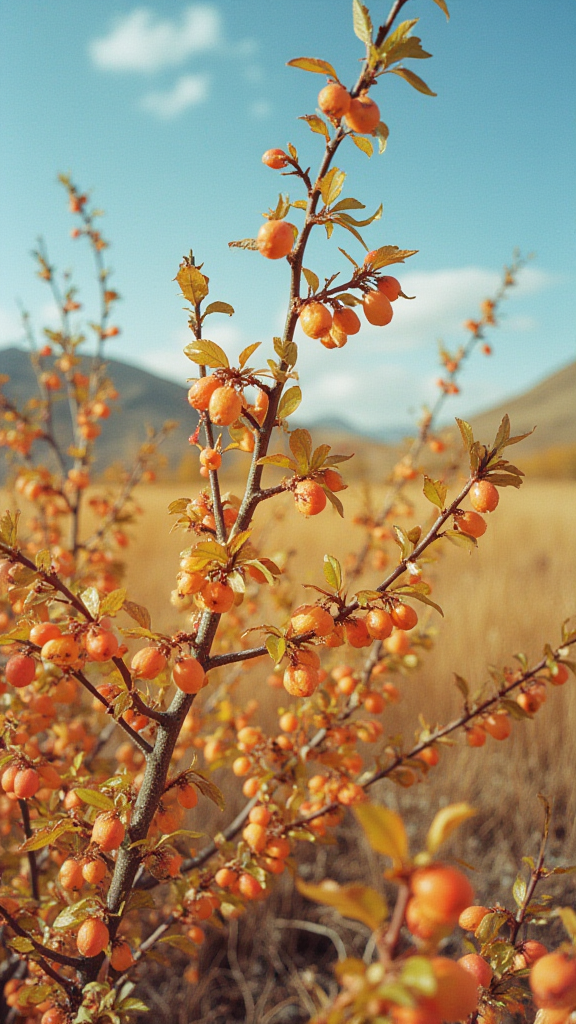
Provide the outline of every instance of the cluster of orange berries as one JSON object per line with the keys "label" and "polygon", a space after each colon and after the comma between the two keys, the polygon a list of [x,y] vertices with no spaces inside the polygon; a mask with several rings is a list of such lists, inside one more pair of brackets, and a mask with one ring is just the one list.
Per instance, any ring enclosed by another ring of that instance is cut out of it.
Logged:
{"label": "cluster of orange berries", "polygon": [[[304,333],[311,338],[318,339],[328,349],[341,348],[347,343],[349,335],[355,335],[360,331],[361,323],[359,318],[352,308],[337,306],[333,312],[323,303],[313,299],[304,303],[299,315],[299,323]],[[376,288],[365,291],[362,301],[363,311],[367,321],[372,325],[385,326],[391,322],[393,315],[392,303],[401,295],[401,285],[395,277],[383,276],[378,279]]]}
{"label": "cluster of orange berries", "polygon": [[[249,453],[253,451],[255,442],[254,433],[240,418],[246,413],[260,425],[264,422],[268,407],[268,396],[264,390],[257,388],[254,404],[247,403],[243,394],[232,381],[224,379],[215,373],[197,380],[190,388],[188,394],[188,403],[199,412],[207,412],[212,423],[217,426],[235,427],[234,439],[237,447]],[[207,447],[200,451],[201,474],[207,476],[209,471],[219,469],[221,464],[221,451]]]}

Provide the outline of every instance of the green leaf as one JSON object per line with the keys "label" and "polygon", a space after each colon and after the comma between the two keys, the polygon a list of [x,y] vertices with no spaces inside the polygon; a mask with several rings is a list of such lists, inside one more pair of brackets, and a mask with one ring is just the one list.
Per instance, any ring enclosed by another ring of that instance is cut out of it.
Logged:
{"label": "green leaf", "polygon": [[448,9],[446,4],[446,0],[432,0],[444,13],[448,21],[450,17]]}
{"label": "green leaf", "polygon": [[381,154],[385,151],[389,134],[389,127],[383,122],[379,122],[374,132],[374,134],[378,141],[379,154]]}
{"label": "green leaf", "polygon": [[[334,223],[346,229],[361,243],[364,248],[368,251],[368,248],[362,237],[355,227],[348,223],[343,219],[340,216],[334,217]],[[325,229],[331,228],[332,224],[329,222],[325,224]]]}
{"label": "green leaf", "polygon": [[466,421],[457,417],[456,418],[456,422],[459,428],[465,448],[469,452],[474,440],[473,431],[471,425]]}
{"label": "green leaf", "polygon": [[323,135],[328,141],[330,137],[328,128],[325,122],[317,115],[305,115],[298,118],[306,121],[313,132]]}
{"label": "green leaf", "polygon": [[103,600],[100,607],[100,616],[110,615],[113,616],[122,609],[126,596],[126,590],[123,588],[118,588],[106,595]]}
{"label": "green leaf", "polygon": [[526,895],[527,887],[526,882],[520,874],[515,880],[512,891],[515,901],[518,907],[522,906]]}
{"label": "green leaf", "polygon": [[510,436],[510,422],[508,414],[504,414],[503,418],[498,429],[495,440],[494,439],[493,449],[497,451],[504,447]]}
{"label": "green leaf", "polygon": [[408,957],[404,962],[401,973],[400,978],[401,983],[407,987],[414,990],[425,996],[432,997],[436,994],[437,988],[437,981],[429,958],[417,955]]}
{"label": "green leaf", "polygon": [[214,313],[222,313],[230,316],[234,315],[235,310],[230,304],[222,301],[214,301],[209,304],[203,314],[202,320],[207,316]]}
{"label": "green leaf", "polygon": [[143,606],[131,601],[124,601],[123,610],[135,621],[141,626],[148,630],[150,629],[151,623],[151,618],[148,609]]}
{"label": "green leaf", "polygon": [[46,548],[38,552],[35,557],[35,564],[38,569],[47,572],[50,570],[51,564],[51,552]]}
{"label": "green leaf", "polygon": [[465,802],[461,802],[444,807],[435,816],[427,833],[426,844],[428,852],[433,856],[440,847],[461,824],[477,813],[475,809]]}
{"label": "green leaf", "polygon": [[373,154],[374,148],[372,142],[364,136],[353,134],[350,137],[353,143],[370,158]]}
{"label": "green leaf", "polygon": [[324,557],[324,563],[323,568],[324,576],[329,586],[337,592],[339,592],[342,586],[342,571],[340,563],[334,556],[326,554]]}
{"label": "green leaf", "polygon": [[17,640],[29,640],[30,626],[24,623],[17,626],[12,630],[7,633],[0,636],[0,645],[10,645]]}
{"label": "green leaf", "polygon": [[386,807],[366,802],[353,808],[354,813],[366,836],[368,842],[372,849],[379,853],[391,858],[394,864],[400,865],[408,861],[408,840],[403,820],[397,813]]}
{"label": "green leaf", "polygon": [[310,433],[306,429],[300,428],[291,432],[289,439],[289,445],[297,464],[298,470],[301,475],[305,475],[309,469],[312,451],[312,442]]}
{"label": "green leaf", "polygon": [[338,77],[332,65],[328,62],[320,59],[303,57],[288,61],[286,66],[290,66],[314,73],[324,74],[329,76],[335,80],[339,81]]}
{"label": "green leaf", "polygon": [[239,358],[239,365],[241,369],[244,367],[248,360],[251,356],[258,348],[261,344],[259,341],[248,346],[240,353]]}
{"label": "green leaf", "polygon": [[75,824],[69,819],[58,822],[57,826],[40,829],[31,837],[24,842],[19,848],[19,852],[23,853],[38,850],[52,844],[61,836],[65,833],[75,831]]}
{"label": "green leaf", "polygon": [[346,198],[341,200],[333,207],[332,212],[336,212],[345,210],[354,209],[358,210],[366,208],[364,204],[353,198]]}
{"label": "green leaf", "polygon": [[367,45],[370,46],[372,42],[372,24],[368,9],[360,0],[353,0],[353,25],[354,31],[358,38]]}
{"label": "green leaf", "polygon": [[565,929],[573,942],[576,942],[576,913],[572,907],[562,907],[556,909],[555,913],[560,918]]}
{"label": "green leaf", "polygon": [[112,799],[99,791],[85,788],[78,788],[73,791],[83,802],[98,809],[107,811],[114,809],[115,805]]}
{"label": "green leaf", "polygon": [[266,638],[265,645],[271,658],[275,665],[280,662],[286,650],[286,643],[284,637],[271,634]]}
{"label": "green leaf", "polygon": [[197,364],[207,366],[211,368],[229,368],[229,361],[224,351],[215,343],[206,339],[198,339],[184,347],[184,353],[189,359]]}
{"label": "green leaf", "polygon": [[94,587],[89,587],[80,594],[80,598],[93,618],[97,618],[100,610],[100,596],[98,590]]}
{"label": "green leaf", "polygon": [[8,942],[8,946],[17,952],[23,954],[29,953],[34,950],[34,944],[30,939],[23,936],[16,936]]}
{"label": "green leaf", "polygon": [[478,547],[477,542],[475,538],[456,530],[447,530],[443,532],[442,536],[446,537],[450,542],[459,547],[465,548],[469,550]]}
{"label": "green leaf", "polygon": [[178,283],[183,294],[187,301],[196,306],[205,298],[208,293],[208,283],[207,279],[197,268],[190,266],[185,266],[180,269],[175,279]]}
{"label": "green leaf", "polygon": [[401,527],[393,526],[394,536],[395,541],[399,545],[401,552],[401,556],[403,559],[408,557],[412,552],[413,546],[406,532]]}
{"label": "green leaf", "polygon": [[344,213],[340,213],[338,220],[347,224],[351,224],[357,227],[366,226],[381,218],[383,210],[382,203],[380,205],[372,216],[362,220],[357,219],[348,214]]}
{"label": "green leaf", "polygon": [[415,89],[423,94],[435,97],[436,95],[422,79],[409,69],[403,68],[393,68],[389,71],[399,76],[405,80]]}
{"label": "green leaf", "polygon": [[321,180],[320,187],[322,198],[327,207],[336,200],[341,193],[346,176],[345,172],[336,167],[332,167]]}
{"label": "green leaf", "polygon": [[376,931],[388,916],[388,909],[384,897],[377,891],[369,887],[358,884],[341,885],[328,879],[319,885],[306,883],[302,879],[297,879],[296,885],[300,893],[314,901],[332,907],[345,917],[360,921],[368,926],[372,931]]}
{"label": "green leaf", "polygon": [[93,897],[89,897],[67,907],[59,913],[52,925],[55,930],[66,930],[75,927],[102,907],[98,900]]}
{"label": "green leaf", "polygon": [[252,531],[250,528],[237,534],[228,542],[227,547],[231,555],[236,555],[248,541],[251,535]]}
{"label": "green leaf", "polygon": [[178,949],[192,956],[196,957],[198,947],[186,936],[178,934],[162,936],[158,941],[159,944],[164,944]]}
{"label": "green leaf", "polygon": [[10,547],[15,547],[17,539],[17,529],[20,516],[20,512],[16,511],[13,516],[8,510],[0,520],[0,540]]}
{"label": "green leaf", "polygon": [[293,459],[288,456],[281,453],[261,457],[256,464],[261,465],[272,465],[293,470],[294,472],[297,470],[297,466]]}
{"label": "green leaf", "polygon": [[[351,307],[362,304],[360,299],[350,293],[340,293],[338,296],[338,300],[347,306]],[[341,252],[352,262],[357,267],[358,265],[344,250],[339,247]]]}
{"label": "green leaf", "polygon": [[396,246],[383,246],[373,252],[371,259],[367,263],[373,271],[380,269],[385,266],[404,262],[406,258],[410,257],[418,252],[418,250],[401,250]]}
{"label": "green leaf", "polygon": [[445,501],[447,490],[447,486],[440,481],[436,481],[425,475],[424,480],[423,493],[427,499],[441,510],[445,508]]}
{"label": "green leaf", "polygon": [[489,473],[486,478],[496,486],[502,487],[511,486],[518,488],[521,486],[523,481],[521,477],[514,474],[498,473]]}
{"label": "green leaf", "polygon": [[476,930],[475,935],[483,945],[492,942],[496,937],[501,928],[508,920],[508,914],[504,912],[496,912],[485,915]]}
{"label": "green leaf", "polygon": [[303,273],[307,283],[313,293],[317,291],[319,287],[319,279],[317,275],[312,271],[308,269],[303,267],[301,272]]}
{"label": "green leaf", "polygon": [[277,414],[279,419],[286,419],[299,408],[302,398],[302,393],[300,387],[296,385],[288,389],[283,395],[279,405]]}

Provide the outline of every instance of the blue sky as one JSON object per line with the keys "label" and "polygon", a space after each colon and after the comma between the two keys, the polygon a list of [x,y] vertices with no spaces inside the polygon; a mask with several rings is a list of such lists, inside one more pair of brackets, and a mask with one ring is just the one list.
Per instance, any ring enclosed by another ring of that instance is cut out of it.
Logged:
{"label": "blue sky", "polygon": [[[112,245],[113,282],[124,298],[117,311],[122,333],[108,352],[181,382],[194,371],[180,350],[190,337],[174,277],[182,254],[192,247],[211,278],[211,296],[233,303],[235,317],[213,317],[209,334],[232,354],[254,340],[267,344],[283,323],[288,279],[286,261],[264,261],[259,254],[228,249],[227,241],[254,235],[281,189],[300,199],[297,184],[260,164],[263,150],[293,141],[306,165],[317,167],[322,143],[297,116],[314,112],[322,77],[285,67],[290,58],[306,55],[329,59],[348,85],[355,80],[363,46],[352,33],[351,0],[225,0],[203,3],[157,0],[142,5],[125,0],[91,3],[0,0],[0,128],[4,146],[0,170],[0,346],[19,340],[18,299],[25,304],[39,328],[53,315],[48,294],[36,278],[29,253],[40,233],[60,268],[73,267],[88,314],[94,297],[88,253],[68,236],[72,223],[56,173],[66,170],[106,213],[103,228]],[[495,287],[515,245],[537,255],[508,301],[491,360],[477,355],[465,376],[463,396],[450,405],[454,415],[485,407],[523,389],[575,358],[574,168],[576,164],[573,67],[576,9],[573,0],[558,0],[544,8],[540,0],[449,0],[450,23],[431,0],[409,0],[402,17],[421,19],[414,31],[434,58],[410,64],[439,95],[424,97],[395,76],[385,76],[373,92],[391,132],[386,154],[369,160],[349,143],[340,150],[337,163],[349,174],[345,193],[363,201],[370,213],[383,201],[384,216],[364,233],[370,249],[386,243],[420,251],[397,273],[414,303],[397,303],[393,324],[387,329],[366,328],[341,351],[328,352],[302,335],[300,369],[306,417],[344,416],[361,429],[406,424],[421,402],[433,398],[438,338],[455,347],[466,338],[460,324]],[[319,230],[305,262],[321,275],[348,267],[336,244],[362,259],[360,244],[336,233],[329,245]],[[375,21],[383,20],[388,6],[377,0],[369,4]]]}

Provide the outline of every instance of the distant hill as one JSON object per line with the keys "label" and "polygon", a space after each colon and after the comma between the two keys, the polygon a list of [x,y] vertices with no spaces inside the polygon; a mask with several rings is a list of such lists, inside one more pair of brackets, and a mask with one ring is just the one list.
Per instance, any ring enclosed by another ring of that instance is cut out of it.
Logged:
{"label": "distant hill", "polygon": [[[186,401],[186,388],[119,360],[109,360],[109,373],[120,395],[108,420],[102,422],[102,434],[96,447],[95,472],[100,473],[112,463],[130,464],[146,436],[146,426],[161,427],[166,420],[178,421],[178,426],[161,447],[172,475],[181,467],[188,480],[192,463],[197,464],[187,439],[197,425],[197,417]],[[528,455],[541,454],[554,447],[576,445],[576,362],[554,374],[524,394],[492,409],[471,418],[476,437],[491,440],[504,413],[509,412],[514,433],[522,433],[537,426],[535,433],[523,443],[523,452]],[[381,435],[376,428],[373,436],[362,435],[341,418],[331,418],[309,425],[314,437],[332,445],[333,450],[345,454],[356,454],[347,471],[348,478],[375,475],[380,479],[388,473],[396,458],[403,432]],[[13,347],[0,350],[0,372],[10,375],[10,381],[5,387],[6,394],[20,404],[36,393],[35,377],[26,351]],[[70,443],[68,412],[65,399],[61,397],[55,403],[54,416],[57,429],[68,431],[66,444]],[[238,455],[238,461],[246,462],[246,456]]]}

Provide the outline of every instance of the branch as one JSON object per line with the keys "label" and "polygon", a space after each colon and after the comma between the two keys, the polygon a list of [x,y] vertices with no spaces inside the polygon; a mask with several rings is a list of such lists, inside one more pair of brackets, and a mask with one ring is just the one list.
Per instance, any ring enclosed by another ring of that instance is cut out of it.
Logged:
{"label": "branch", "polygon": [[[34,900],[39,903],[40,897],[38,868],[35,851],[31,850],[27,854],[29,865],[31,889]],[[26,839],[30,839],[33,835],[30,822],[30,816],[28,804],[25,799],[18,800],[22,816],[22,825]]]}
{"label": "branch", "polygon": [[[19,924],[13,916],[0,904],[0,912],[7,922],[10,927],[17,935],[26,939],[31,943],[35,951],[47,959],[56,962],[60,964],[78,969],[82,963],[82,958],[74,958],[54,951],[33,939]],[[59,978],[59,984],[65,983]]]}

